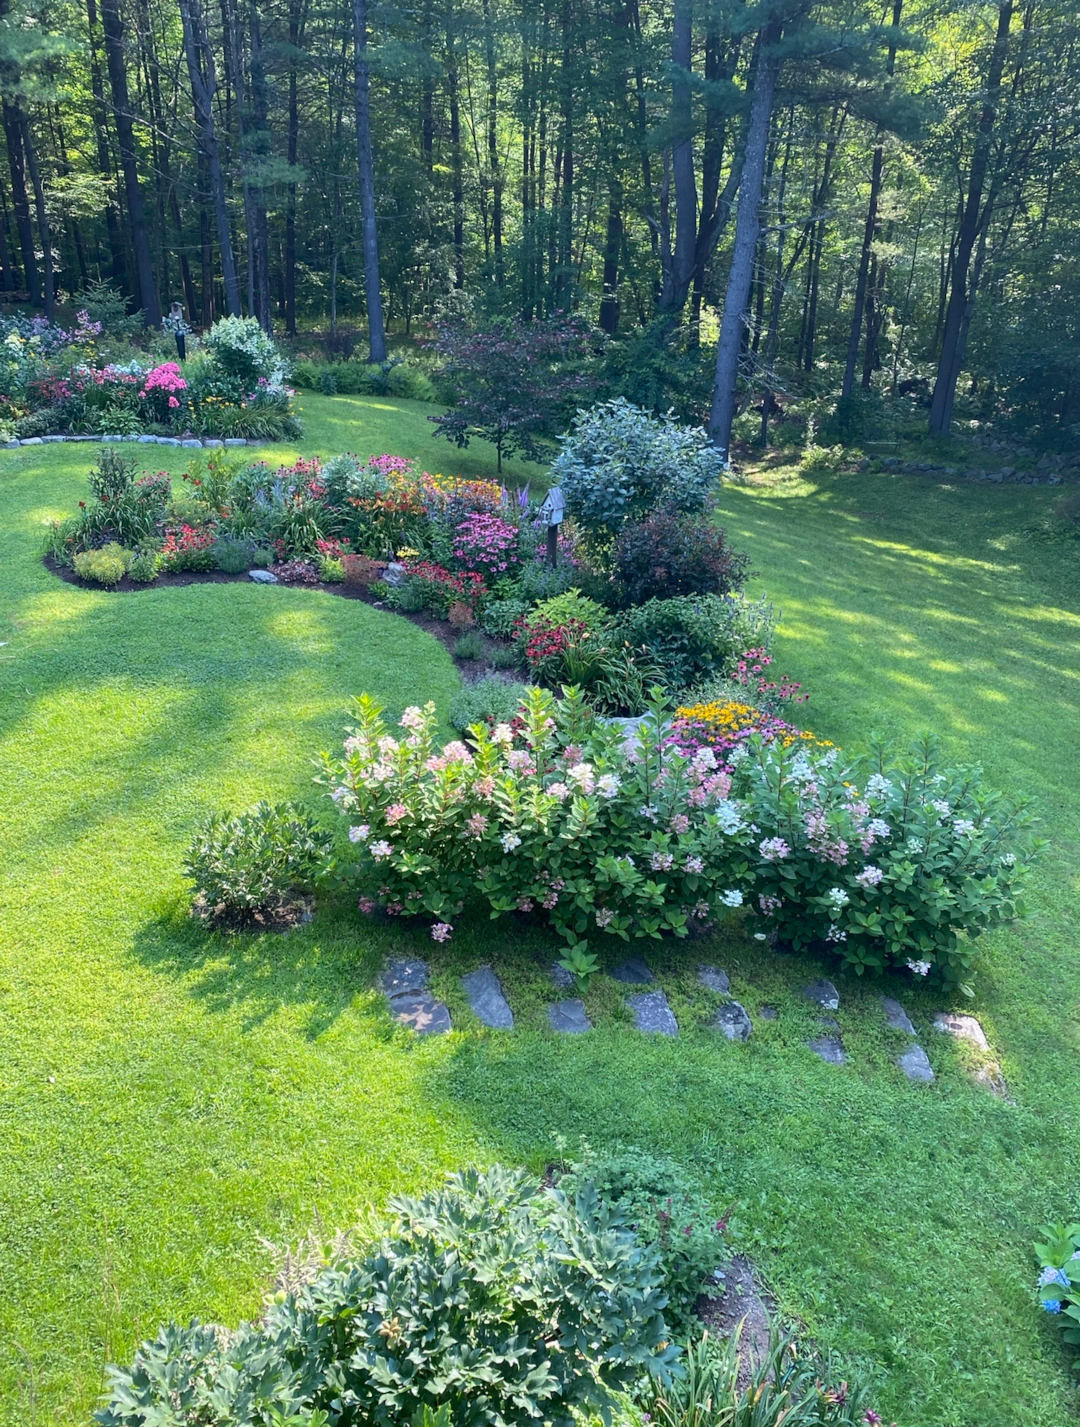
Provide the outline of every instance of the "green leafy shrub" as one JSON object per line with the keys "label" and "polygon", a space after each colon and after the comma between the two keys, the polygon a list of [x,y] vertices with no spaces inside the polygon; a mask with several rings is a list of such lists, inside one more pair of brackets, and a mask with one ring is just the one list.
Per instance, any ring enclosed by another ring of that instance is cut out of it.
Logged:
{"label": "green leafy shrub", "polygon": [[493,914],[538,911],[572,945],[598,930],[624,939],[686,933],[688,926],[742,903],[738,886],[748,865],[742,843],[748,838],[740,815],[727,801],[725,780],[707,780],[699,765],[662,746],[667,707],[654,704],[636,750],[629,755],[620,731],[595,719],[578,690],[568,689],[557,703],[545,690],[531,690],[514,725],[471,733],[472,750],[457,740],[437,750],[435,706],[407,709],[401,721],[409,736],[400,742],[389,737],[377,704],[366,695],[357,702],[357,725],[349,732],[343,760],[325,760],[322,776],[340,812],[349,818],[356,862],[349,868],[369,909],[381,902],[400,914],[436,917],[435,938],[444,941],[454,918],[470,898],[485,903]]}
{"label": "green leafy shrub", "polygon": [[76,553],[73,562],[75,571],[80,577],[108,588],[116,585],[127,573],[132,560],[132,553],[113,541],[98,549]]}
{"label": "green leafy shrub", "polygon": [[486,652],[486,644],[477,630],[468,630],[457,637],[454,642],[453,649],[454,658],[460,660],[477,660],[483,658]]}
{"label": "green leafy shrub", "polygon": [[666,1317],[676,1331],[691,1331],[695,1321],[694,1305],[701,1295],[721,1296],[723,1292],[723,1268],[729,1256],[724,1235],[725,1226],[702,1196],[699,1188],[675,1161],[634,1148],[622,1148],[606,1152],[588,1151],[558,1182],[565,1193],[574,1194],[580,1186],[592,1182],[601,1201],[620,1207],[632,1225],[640,1243],[649,1245],[657,1252],[669,1302]]}
{"label": "green leafy shrub", "polygon": [[490,601],[484,608],[480,617],[481,627],[494,638],[508,638],[512,636],[518,622],[529,612],[530,606],[526,601],[514,597]]}
{"label": "green leafy shrub", "polygon": [[747,751],[732,755],[734,793],[757,832],[753,868],[753,908],[764,932],[799,949],[816,943],[834,953],[856,973],[906,968],[917,978],[931,976],[948,988],[967,988],[976,961],[972,941],[985,931],[1026,914],[1021,895],[1028,865],[1039,847],[1029,835],[1033,820],[1027,808],[985,788],[978,767],[943,767],[935,740],[921,739],[906,757],[896,758],[878,745],[868,767],[842,761],[837,750],[818,751],[779,739],[763,746],[752,739]]}
{"label": "green leafy shrub", "polygon": [[489,656],[492,667],[497,670],[507,671],[520,669],[521,665],[521,655],[516,645],[501,644],[492,649]]}
{"label": "green leafy shrub", "polygon": [[254,544],[246,538],[219,535],[212,546],[214,566],[223,573],[238,574],[248,570],[252,567],[255,550]]}
{"label": "green leafy shrub", "polygon": [[157,551],[149,550],[137,553],[133,559],[128,571],[130,577],[135,583],[146,584],[151,583],[157,578],[159,571],[159,556]]}
{"label": "green leafy shrub", "polygon": [[618,535],[624,525],[663,507],[690,515],[704,510],[715,493],[722,469],[722,458],[701,427],[681,426],[668,417],[656,418],[618,398],[577,414],[570,434],[562,438],[563,449],[551,467],[553,478],[563,489],[568,511],[591,537],[609,541]]}
{"label": "green leafy shrub", "polygon": [[210,910],[249,911],[281,908],[298,892],[310,890],[332,867],[332,840],[307,810],[292,802],[272,806],[264,800],[249,811],[236,816],[213,814],[194,837],[184,863],[185,874],[193,880],[196,894]]}
{"label": "green leafy shrub", "polygon": [[26,439],[54,434],[58,434],[56,430],[56,412],[50,407],[44,407],[27,413],[14,421],[14,437]]}
{"label": "green leafy shrub", "polygon": [[450,704],[449,719],[451,726],[462,732],[477,723],[509,723],[517,716],[521,700],[529,693],[529,686],[491,675],[487,675],[462,686]]}
{"label": "green leafy shrub", "polygon": [[319,561],[319,574],[322,581],[328,583],[345,583],[345,568],[342,559],[330,556],[322,556]]}
{"label": "green leafy shrub", "polygon": [[134,458],[126,457],[114,448],[103,447],[99,452],[96,466],[92,467],[86,479],[93,495],[99,502],[106,503],[118,499],[130,491],[134,484],[137,464]]}
{"label": "green leafy shrub", "polygon": [[225,375],[239,381],[246,390],[252,390],[260,379],[270,383],[279,383],[284,379],[286,367],[284,358],[271,337],[263,331],[255,317],[230,317],[218,319],[202,340],[202,350],[212,365]]}
{"label": "green leafy shrub", "polygon": [[[1080,1347],[1080,1222],[1063,1225],[1051,1225],[1042,1230],[1042,1241],[1034,1245],[1041,1267],[1038,1283],[1039,1300],[1044,1311],[1058,1317],[1065,1343],[1073,1347]],[[1080,1356],[1072,1365],[1074,1370],[1080,1368]]]}
{"label": "green leafy shrub", "polygon": [[179,1403],[187,1420],[235,1427],[261,1421],[374,1423],[386,1426],[443,1419],[463,1427],[515,1427],[538,1422],[567,1427],[613,1405],[614,1394],[628,1392],[645,1371],[663,1383],[676,1356],[663,1315],[665,1303],[654,1252],[639,1246],[618,1209],[602,1203],[587,1184],[572,1200],[525,1174],[497,1168],[451,1176],[445,1186],[419,1199],[391,1199],[392,1223],[366,1255],[335,1262],[293,1292],[280,1292],[260,1322],[224,1334],[207,1325],[170,1326],[141,1347],[131,1370],[112,1369],[108,1405],[96,1415],[100,1427],[145,1427],[148,1422],[176,1421]]}
{"label": "green leafy shrub", "polygon": [[650,600],[621,614],[616,621],[613,638],[634,648],[645,649],[659,670],[664,684],[672,693],[687,689],[707,678],[724,673],[746,646],[737,642],[738,622],[725,596],[708,594]]}

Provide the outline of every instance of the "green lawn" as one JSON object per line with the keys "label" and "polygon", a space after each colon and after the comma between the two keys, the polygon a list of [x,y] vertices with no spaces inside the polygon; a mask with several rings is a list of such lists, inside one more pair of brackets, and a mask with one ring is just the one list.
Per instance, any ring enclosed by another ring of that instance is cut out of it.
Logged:
{"label": "green lawn", "polygon": [[[458,678],[440,645],[395,616],[317,592],[229,585],[105,595],[58,583],[37,560],[41,523],[81,498],[89,451],[70,446],[0,454],[0,1171],[0,1424],[83,1423],[102,1386],[102,1366],[170,1316],[234,1319],[257,1310],[268,1262],[259,1239],[290,1240],[472,1159],[545,1163],[559,1139],[633,1143],[678,1155],[701,1175],[720,1209],[737,1199],[742,1236],[781,1300],[826,1345],[879,1364],[883,1410],[905,1427],[1058,1427],[1078,1406],[1056,1330],[1034,1310],[1029,1243],[1040,1221],[1080,1210],[1080,980],[1074,930],[1080,839],[1080,598],[1074,553],[1017,536],[1049,491],[945,486],[904,476],[832,477],[812,485],[781,477],[724,492],[725,519],[783,612],[778,663],[814,691],[805,718],[817,732],[857,749],[871,730],[906,736],[929,726],[1010,792],[1035,795],[1054,843],[1035,880],[1031,921],[988,942],[976,1006],[1017,1101],[1006,1105],[968,1082],[954,1046],[923,1036],[939,1077],[933,1088],[909,1086],[894,1069],[872,986],[840,981],[848,1068],[825,1067],[802,1046],[810,1019],[794,993],[819,967],[770,954],[732,935],[709,948],[669,946],[653,959],[677,1011],[690,1005],[693,967],[706,956],[726,966],[747,1008],[776,1002],[782,1016],[735,1047],[689,1028],[676,1042],[640,1038],[622,1023],[611,983],[597,987],[597,1032],[564,1041],[544,1032],[539,1011],[550,940],[509,926],[468,926],[444,949],[416,931],[374,931],[345,907],[325,906],[312,925],[281,937],[216,939],[187,921],[179,860],[193,824],[211,808],[304,792],[314,751],[335,739],[348,697],[366,687],[394,706],[432,698],[444,709]],[[434,442],[419,403],[306,396],[304,453],[395,450],[448,472],[491,474],[485,446],[459,454]],[[395,1032],[370,987],[379,956],[390,945],[430,955],[462,1031],[428,1044]],[[522,1014],[512,1037],[478,1032],[461,1003],[456,973],[492,958]],[[917,1022],[940,1003],[929,993],[904,995]],[[183,470],[180,453],[157,448],[153,464]]]}

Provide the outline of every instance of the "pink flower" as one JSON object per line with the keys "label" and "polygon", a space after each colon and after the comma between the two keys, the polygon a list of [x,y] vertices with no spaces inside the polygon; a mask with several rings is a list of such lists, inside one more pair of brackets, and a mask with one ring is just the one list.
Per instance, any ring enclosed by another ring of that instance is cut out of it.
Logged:
{"label": "pink flower", "polygon": [[393,826],[408,815],[408,811],[407,806],[397,803],[390,806],[386,812],[386,820],[389,825]]}
{"label": "pink flower", "polygon": [[447,942],[452,934],[453,930],[453,925],[443,922],[438,922],[431,927],[431,935],[434,940],[441,943]]}
{"label": "pink flower", "polygon": [[370,915],[376,908],[377,904],[373,899],[366,897],[360,897],[358,901],[358,907],[361,912],[366,915]]}
{"label": "pink flower", "polygon": [[790,848],[782,838],[776,837],[761,841],[759,845],[759,854],[766,861],[782,860],[790,854]]}
{"label": "pink flower", "polygon": [[471,835],[478,838],[482,836],[486,830],[488,825],[488,817],[480,812],[476,812],[468,819],[467,826]]}
{"label": "pink flower", "polygon": [[475,790],[478,796],[487,799],[493,795],[496,785],[495,779],[489,775],[479,778],[475,785]]}

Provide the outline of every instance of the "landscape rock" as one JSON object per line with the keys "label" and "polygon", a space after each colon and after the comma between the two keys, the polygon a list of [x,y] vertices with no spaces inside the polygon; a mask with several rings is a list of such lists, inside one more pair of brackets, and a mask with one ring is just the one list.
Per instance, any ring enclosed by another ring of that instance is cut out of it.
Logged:
{"label": "landscape rock", "polygon": [[902,1005],[896,1000],[887,996],[883,996],[880,1001],[885,1012],[887,1023],[892,1029],[898,1030],[912,1036],[917,1034],[914,1026],[908,1017]]}
{"label": "landscape rock", "polygon": [[803,988],[803,995],[808,999],[815,1002],[825,1010],[838,1010],[840,1002],[839,993],[833,983],[829,980],[821,978]]}
{"label": "landscape rock", "polygon": [[137,438],[139,444],[157,444],[158,439],[156,436],[148,434],[143,434]]}
{"label": "landscape rock", "polygon": [[490,967],[482,967],[463,976],[462,981],[472,1010],[485,1025],[493,1029],[512,1030],[514,1025],[513,1013],[504,995],[499,979]]}
{"label": "landscape rock", "polygon": [[979,1022],[974,1016],[942,1012],[935,1014],[933,1021],[934,1029],[942,1033],[948,1033],[956,1038],[966,1040],[982,1050],[988,1051],[989,1047],[986,1037]]}
{"label": "landscape rock", "polygon": [[[21,438],[20,443],[23,446],[43,444],[42,437],[33,437],[31,438]],[[102,438],[106,440],[110,438]]]}
{"label": "landscape rock", "polygon": [[247,443],[246,438],[237,438],[224,438],[224,446],[229,448],[245,446]]}
{"label": "landscape rock", "polygon": [[205,448],[221,448],[223,444],[222,440],[211,438],[204,438],[202,443]]}
{"label": "landscape rock", "polygon": [[181,440],[180,444],[185,448],[194,448],[201,449],[202,445],[201,441],[195,438]]}
{"label": "landscape rock", "polygon": [[591,1030],[591,1024],[586,1014],[583,1002],[579,999],[574,998],[555,1003],[549,1004],[547,1008],[549,1023],[552,1029],[558,1033],[575,1034]]}
{"label": "landscape rock", "polygon": [[44,443],[62,443],[65,439],[64,435],[47,435],[42,438]]}
{"label": "landscape rock", "polygon": [[573,974],[557,962],[552,964],[550,971],[551,978],[555,987],[559,989],[570,989],[574,983],[574,978]]}
{"label": "landscape rock", "polygon": [[655,978],[643,959],[638,956],[632,956],[615,968],[609,973],[613,979],[625,984],[635,985],[652,983]]}
{"label": "landscape rock", "polygon": [[415,994],[427,990],[429,983],[429,969],[424,960],[388,958],[383,971],[378,980],[379,989],[386,995],[391,998],[405,994]]}
{"label": "landscape rock", "polygon": [[4,443],[4,449],[17,449],[22,445],[19,439],[14,439]]}
{"label": "landscape rock", "polygon": [[727,973],[721,969],[710,965],[703,965],[699,967],[698,978],[701,985],[710,990],[722,994],[727,994],[730,988],[730,981]]}
{"label": "landscape rock", "polygon": [[925,1083],[931,1083],[936,1077],[924,1050],[920,1045],[914,1044],[897,1058],[896,1063],[909,1080]]}
{"label": "landscape rock", "polygon": [[390,562],[384,570],[382,578],[384,583],[391,586],[399,586],[404,582],[405,576],[404,566],[398,562]]}
{"label": "landscape rock", "polygon": [[973,1074],[973,1079],[984,1086],[1001,1099],[1009,1099],[1008,1088],[999,1064],[995,1062],[990,1062],[979,1067]]}
{"label": "landscape rock", "polygon": [[662,989],[637,994],[627,997],[626,1003],[633,1013],[638,1031],[674,1036],[678,1034],[678,1024]]}
{"label": "landscape rock", "polygon": [[741,1004],[732,1000],[719,1008],[710,1024],[730,1040],[747,1041],[752,1033],[752,1023],[749,1015]]}
{"label": "landscape rock", "polygon": [[825,1062],[834,1065],[844,1065],[847,1058],[840,1039],[833,1035],[825,1035],[807,1043],[809,1048]]}
{"label": "landscape rock", "polygon": [[447,1033],[452,1029],[450,1016],[447,1007],[427,992],[414,995],[401,995],[390,998],[391,1010],[398,1023],[422,1035]]}
{"label": "landscape rock", "polygon": [[248,572],[250,579],[254,582],[262,584],[275,584],[279,583],[278,578],[270,571],[263,569],[255,569]]}

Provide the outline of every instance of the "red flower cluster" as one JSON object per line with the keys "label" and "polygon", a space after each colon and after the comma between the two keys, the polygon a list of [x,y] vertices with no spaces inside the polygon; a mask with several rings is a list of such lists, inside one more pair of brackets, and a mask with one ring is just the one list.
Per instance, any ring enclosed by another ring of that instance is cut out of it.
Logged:
{"label": "red flower cluster", "polygon": [[214,562],[212,550],[216,537],[212,530],[200,529],[183,523],[180,528],[167,530],[161,552],[162,567],[169,572],[194,571],[206,571],[213,568]]}
{"label": "red flower cluster", "polygon": [[531,620],[523,616],[515,626],[515,634],[525,639],[525,657],[531,668],[538,669],[549,659],[560,656],[573,644],[577,643],[589,631],[587,626],[582,620],[570,619],[560,625],[534,616]]}
{"label": "red flower cluster", "polygon": [[430,587],[444,599],[446,604],[460,600],[474,610],[476,606],[488,593],[486,583],[481,575],[474,573],[455,574],[441,566],[426,560],[411,560],[404,563],[404,572],[409,579]]}

